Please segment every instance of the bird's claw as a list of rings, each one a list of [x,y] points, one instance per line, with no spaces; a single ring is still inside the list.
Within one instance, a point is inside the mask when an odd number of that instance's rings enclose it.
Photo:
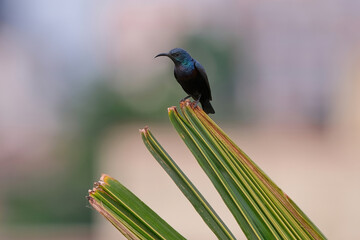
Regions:
[[[193,107],[196,108],[197,107],[201,97],[201,93],[200,95],[193,103]]]
[[[197,100],[192,103],[194,108],[196,108],[198,106],[199,100]]]
[[[186,99],[190,98],[190,96],[186,96],[186,97],[180,100],[180,103],[184,102]]]

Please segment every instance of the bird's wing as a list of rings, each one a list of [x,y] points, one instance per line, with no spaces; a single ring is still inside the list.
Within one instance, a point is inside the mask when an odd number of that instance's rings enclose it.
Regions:
[[[194,65],[195,67],[201,75],[204,80],[208,91],[210,101],[211,99],[212,101],[211,91],[207,75],[204,68],[200,63],[195,60],[195,64]]]

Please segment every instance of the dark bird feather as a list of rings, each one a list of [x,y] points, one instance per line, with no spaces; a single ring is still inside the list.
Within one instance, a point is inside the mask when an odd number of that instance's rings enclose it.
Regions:
[[[211,113],[215,113],[215,112],[210,102],[212,100],[211,91],[207,75],[203,66],[199,62],[194,59],[184,50],[180,48],[176,48],[167,53],[163,53],[159,54],[154,58],[161,56],[166,56],[170,58],[175,64],[174,69],[174,74],[175,78],[180,85],[183,89],[189,96],[188,96],[181,100],[187,99],[188,97],[192,97],[196,102],[200,102],[204,111],[208,114]]]

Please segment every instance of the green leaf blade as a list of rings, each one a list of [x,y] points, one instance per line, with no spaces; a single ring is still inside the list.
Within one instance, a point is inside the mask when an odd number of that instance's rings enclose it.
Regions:
[[[103,212],[99,212],[103,215],[127,237],[131,239],[186,239],[182,236],[157,214],[130,191],[116,180],[107,175],[103,175],[100,181],[96,183],[94,189],[89,192],[89,203],[97,209],[99,209]],[[128,229],[130,231],[125,232],[127,235],[124,234],[124,229]]]
[[[258,216],[258,212],[249,210],[254,207],[247,200],[246,196],[241,197],[243,204],[236,200],[236,196],[240,198],[239,194],[245,195],[246,191],[239,191],[231,180],[232,176],[229,175],[227,170],[222,165],[220,161],[216,160],[217,156],[214,156],[213,152],[204,142],[204,138],[197,133],[191,123],[187,122],[179,115],[175,109],[170,109],[169,114],[170,121],[171,121],[175,128],[195,157],[216,188],[231,212],[242,228],[246,236],[250,239],[277,239],[273,238],[274,234],[270,229],[263,224],[257,224],[257,221],[262,218]]]
[[[190,100],[180,103],[182,115],[177,112],[175,106],[168,109],[170,121],[213,184],[248,239],[327,239],[321,232],[301,210],[219,127],[211,118],[198,107],[194,107]],[[103,215],[121,232],[129,239],[185,239],[132,193],[113,178],[104,175],[89,194],[88,200],[92,206]],[[236,239],[206,200],[157,141],[149,130],[145,128],[140,131],[144,144],[159,163],[168,174],[198,212],[205,222],[219,239]]]
[[[216,140],[218,142],[222,143],[224,149],[226,149],[233,157],[229,159],[240,171],[241,167],[245,171],[239,175],[248,176],[248,178],[243,178],[246,180],[246,184],[255,191],[256,195],[253,195],[253,201],[264,209],[267,216],[271,221],[275,228],[279,229],[281,233],[292,236],[296,239],[327,239],[310,220],[292,201],[273,181],[230,139],[211,119],[210,117],[199,108],[193,108],[189,102],[185,102],[181,107],[186,119],[195,118],[195,122],[206,128]],[[271,215],[276,219],[271,219]]]
[[[156,140],[151,133],[148,128],[143,128],[145,129],[140,130],[143,140],[146,146],[155,158],[173,180],[178,187],[188,199],[202,218],[204,221],[219,239],[236,239],[231,232],[206,200],[187,177]]]

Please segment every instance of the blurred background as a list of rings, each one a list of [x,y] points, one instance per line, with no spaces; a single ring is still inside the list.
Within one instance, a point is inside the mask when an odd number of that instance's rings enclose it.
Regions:
[[[216,114],[211,116],[260,167],[296,202],[329,239],[359,239],[358,220],[360,213],[360,29],[360,1],[348,0],[209,1],[121,1],[69,0],[57,1],[35,0],[0,0],[0,188],[0,239],[9,240],[32,239],[123,239],[119,232],[89,206],[86,200],[87,191],[103,172],[119,180],[142,199],[188,239],[211,239],[215,238],[170,179],[143,146],[138,130],[148,124],[153,133],[209,200],[239,238],[244,237],[214,189],[168,121],[167,107],[175,105],[186,95],[173,77],[173,64],[166,58],[153,59],[156,54],[178,47],[184,48],[205,67],[212,88],[213,102]]]

